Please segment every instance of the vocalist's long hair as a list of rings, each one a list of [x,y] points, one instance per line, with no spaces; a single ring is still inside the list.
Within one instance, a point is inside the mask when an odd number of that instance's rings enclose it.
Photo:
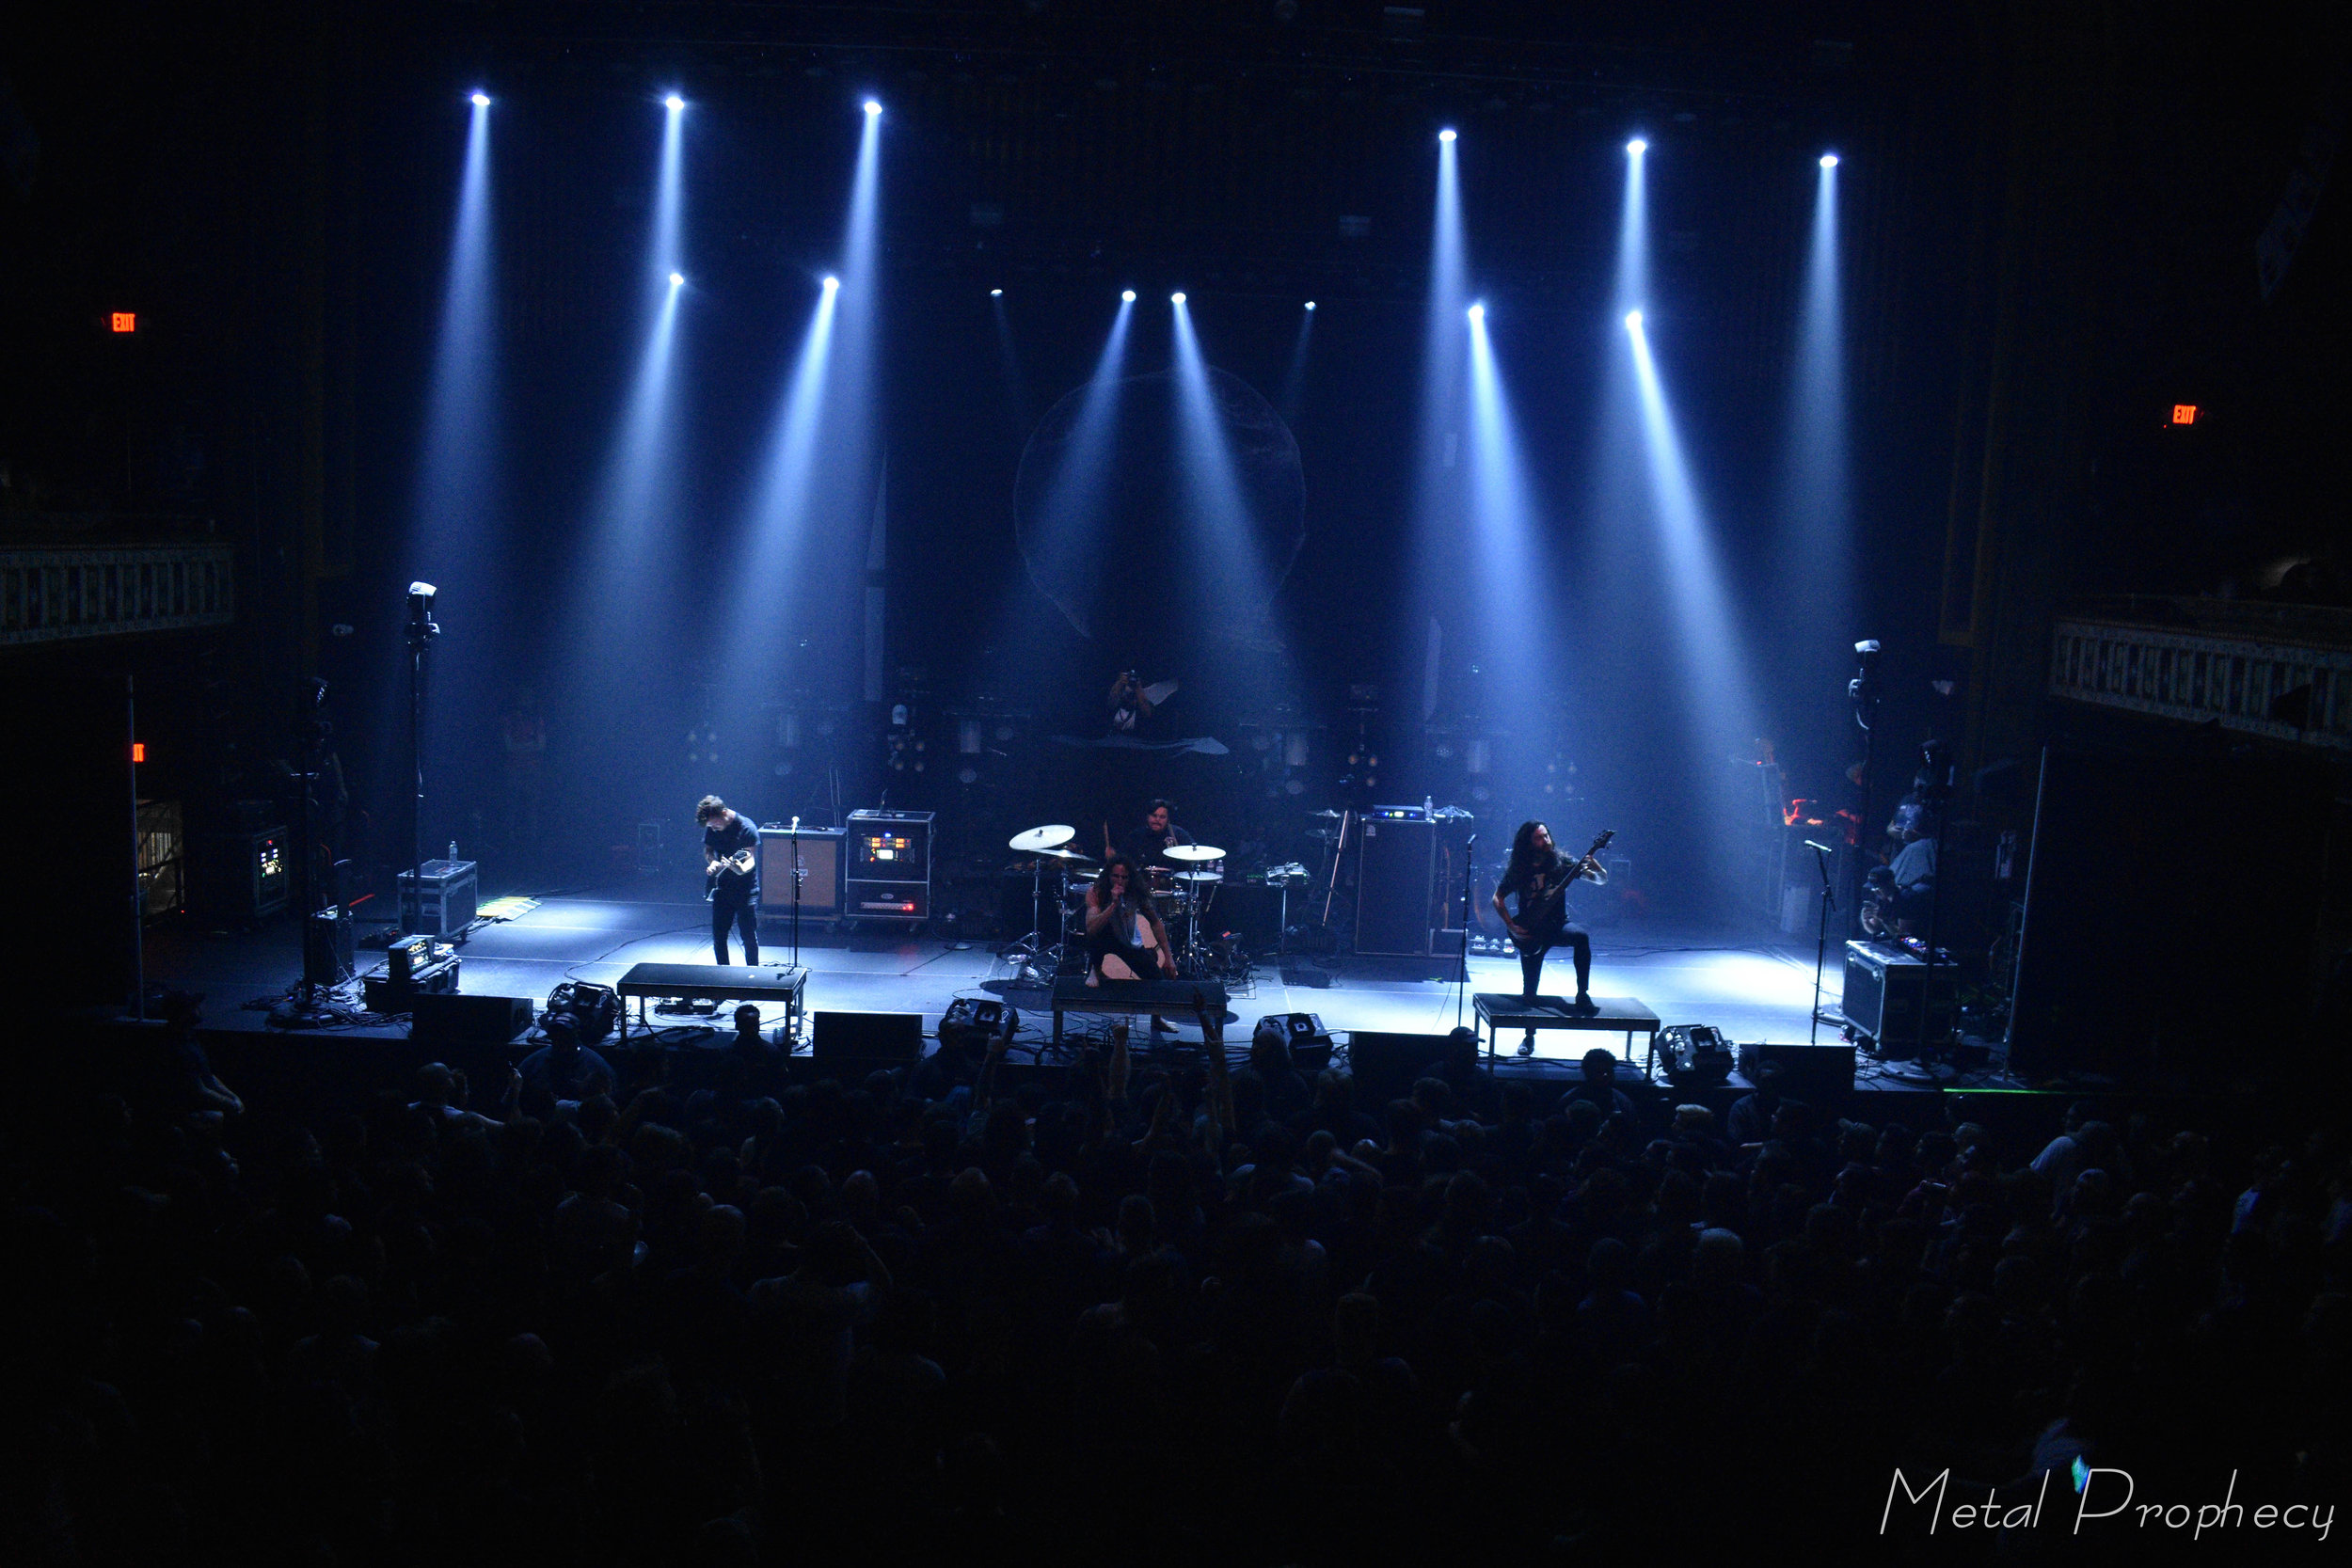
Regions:
[[[1124,853],[1113,853],[1105,859],[1095,886],[1098,892],[1107,891],[1113,869],[1124,869],[1127,874],[1125,894],[1120,901],[1123,914],[1131,916],[1142,912],[1149,895],[1141,870]],[[1108,903],[1097,900],[1096,908],[1109,908]]]
[[[1523,879],[1530,872],[1549,868],[1534,847],[1536,832],[1545,826],[1541,821],[1531,819],[1522,823],[1515,832],[1504,878],[1508,881]],[[1560,854],[1555,845],[1549,855],[1550,862],[1556,863]]]

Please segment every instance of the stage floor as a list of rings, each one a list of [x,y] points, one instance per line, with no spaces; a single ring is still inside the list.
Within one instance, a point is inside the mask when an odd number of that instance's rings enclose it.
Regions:
[[[639,962],[708,963],[708,907],[624,892],[545,897],[514,917],[479,928],[459,947],[463,993],[543,998],[566,977],[609,985]],[[1667,1024],[1708,1022],[1738,1042],[1803,1042],[1807,1038],[1814,955],[1805,949],[1645,927],[1595,933],[1595,990],[1639,998]],[[964,944],[869,929],[849,934],[803,933],[808,1009],[920,1013],[928,1035],[956,997],[1000,995],[1023,1009],[1025,1041],[1050,1029],[1043,988],[1012,985],[1013,966],[997,958],[997,944]],[[1262,1014],[1315,1013],[1330,1032],[1441,1033],[1471,1019],[1470,999],[1438,961],[1349,957],[1307,963],[1262,958],[1250,986],[1230,989],[1228,1037],[1242,1038]],[[150,942],[150,981],[206,993],[209,1028],[263,1028],[266,1015],[245,1005],[281,997],[301,976],[299,942],[291,922],[246,934],[167,933]],[[1516,957],[1471,957],[1469,991],[1518,991],[1521,979]],[[1573,1059],[1597,1044],[1623,1051],[1622,1036],[1549,1032],[1538,1036],[1538,1056]],[[1547,991],[1571,991],[1574,974],[1564,952],[1552,955],[1544,972]],[[781,962],[789,947],[772,931],[762,936],[763,961]],[[361,949],[362,970],[382,965],[381,951]],[[1200,1031],[1185,1021],[1178,1037],[1198,1041]],[[388,1037],[405,1034],[405,1022],[381,1027]]]

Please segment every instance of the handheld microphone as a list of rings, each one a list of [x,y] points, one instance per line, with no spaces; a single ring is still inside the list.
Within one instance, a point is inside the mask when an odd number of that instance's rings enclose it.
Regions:
[[[1808,839],[1804,842],[1805,847],[1824,853],[1835,853],[1832,847],[1815,841]]]

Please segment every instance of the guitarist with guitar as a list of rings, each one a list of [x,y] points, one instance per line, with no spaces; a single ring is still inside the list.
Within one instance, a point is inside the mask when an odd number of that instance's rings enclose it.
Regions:
[[[1569,886],[1580,879],[1602,884],[1607,879],[1596,857],[1613,838],[1613,830],[1602,832],[1581,859],[1570,860],[1558,850],[1545,823],[1532,820],[1522,823],[1514,836],[1509,862],[1496,887],[1492,903],[1521,957],[1524,998],[1537,996],[1545,956],[1555,945],[1571,949],[1578,984],[1573,1007],[1588,1016],[1598,1011],[1589,995],[1591,943],[1588,932],[1569,920],[1565,898]],[[1518,1052],[1523,1055],[1531,1053],[1535,1035],[1530,1030]],[[1516,915],[1504,905],[1506,895],[1518,898]]]
[[[747,966],[759,964],[757,920],[759,898],[759,834],[755,826],[729,807],[717,795],[707,795],[697,805],[694,817],[704,828],[707,898],[712,906],[712,935],[716,963],[729,965],[728,933],[731,924],[739,930]]]

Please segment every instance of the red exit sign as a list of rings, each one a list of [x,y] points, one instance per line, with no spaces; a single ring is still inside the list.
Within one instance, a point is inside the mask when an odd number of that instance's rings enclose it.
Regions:
[[[2199,420],[2201,413],[2200,405],[2192,404],[2179,404],[2172,406],[2170,423],[2177,426],[2186,426],[2195,424]]]
[[[109,330],[116,334],[130,334],[135,332],[137,325],[137,313],[131,311],[114,311],[109,314]]]

